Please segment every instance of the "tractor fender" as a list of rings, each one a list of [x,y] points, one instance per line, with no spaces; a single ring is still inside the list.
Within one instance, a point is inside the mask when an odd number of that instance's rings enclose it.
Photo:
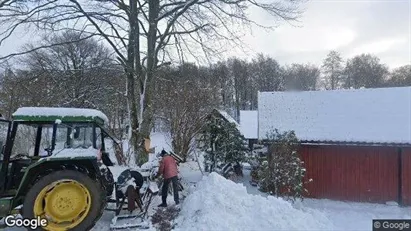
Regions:
[[[100,179],[100,172],[97,160],[97,158],[91,157],[76,157],[68,158],[60,157],[62,158],[54,157],[53,158],[47,157],[49,158],[43,158],[31,165],[26,168],[24,175],[21,181],[14,200],[13,206],[17,206],[22,203],[27,192],[31,185],[32,185],[43,176],[55,171],[67,169],[75,170],[79,171],[88,175],[93,179]]]

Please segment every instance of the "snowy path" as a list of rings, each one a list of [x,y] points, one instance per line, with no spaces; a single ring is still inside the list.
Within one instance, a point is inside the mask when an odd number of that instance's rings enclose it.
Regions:
[[[302,204],[303,207],[312,208],[325,212],[328,218],[333,221],[336,230],[372,230],[372,219],[411,219],[411,208],[409,207],[402,208],[398,206],[392,205],[376,204],[366,203],[344,202],[328,200],[306,199]]]
[[[394,205],[390,205],[366,203],[346,202],[323,199],[306,199],[302,202],[294,204],[296,208],[309,208],[318,210],[324,212],[329,219],[333,222],[335,230],[339,230],[343,231],[350,230],[372,230],[372,219],[411,219],[411,207],[401,207]],[[250,178],[249,171],[245,169],[244,173],[244,177],[242,181],[243,185],[247,188],[247,192],[251,194],[258,195],[267,196],[267,194],[260,192],[257,188],[250,185],[249,182]]]

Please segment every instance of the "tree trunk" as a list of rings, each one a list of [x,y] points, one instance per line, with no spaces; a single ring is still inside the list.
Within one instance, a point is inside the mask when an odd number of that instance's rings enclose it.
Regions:
[[[151,82],[152,77],[147,73],[145,79],[146,77],[146,81],[144,89],[140,99],[142,102],[140,105],[140,111],[142,119],[141,118],[140,130],[138,136],[139,138],[142,142],[140,146],[138,151],[139,151],[140,156],[138,161],[140,165],[144,163],[148,160],[148,153],[146,149],[145,151],[144,144],[144,139],[149,139],[150,137],[153,121],[153,115],[151,95],[152,94],[151,87]]]
[[[238,86],[237,76],[233,77],[235,78],[235,99],[236,97],[235,102],[235,117],[236,121],[239,121],[240,105],[240,95],[239,91]]]
[[[138,161],[141,165],[148,160],[148,154],[144,147],[144,140],[150,137],[151,130],[153,123],[152,91],[153,87],[153,78],[157,63],[156,45],[157,37],[157,20],[159,12],[159,0],[153,0],[149,2],[149,29],[147,35],[147,70],[145,71],[143,81],[140,81],[140,117],[141,121],[140,126],[140,130],[138,136],[142,143],[139,149],[140,156]]]
[[[141,76],[140,59],[139,52],[139,32],[137,4],[137,0],[130,0],[130,11],[129,20],[130,24],[129,37],[129,42],[127,50],[127,61],[126,65],[127,85],[127,100],[129,115],[129,124],[130,128],[129,135],[129,143],[132,147],[132,151],[135,158],[135,164],[138,164],[140,159],[139,150],[140,145],[139,128],[139,123],[138,110],[136,101],[138,100],[135,93],[136,89],[136,79]]]
[[[128,73],[127,76],[127,100],[129,111],[129,118],[130,122],[129,126],[130,126],[131,133],[129,138],[130,144],[133,148],[132,149],[135,156],[136,165],[139,158],[138,152],[139,142],[138,131],[139,127],[138,118],[138,114],[136,101],[135,92],[135,82],[134,73]]]

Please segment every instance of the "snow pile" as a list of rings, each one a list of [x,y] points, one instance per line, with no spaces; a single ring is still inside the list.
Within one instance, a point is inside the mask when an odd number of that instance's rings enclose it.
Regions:
[[[257,139],[258,137],[258,111],[240,111],[240,126],[242,135],[247,139]]]
[[[352,90],[315,91],[299,92],[259,92],[258,99],[258,134],[260,139],[265,138],[268,132],[274,129],[282,131],[294,130],[298,138],[303,141],[321,141],[386,143],[411,143],[411,87],[401,87],[397,88],[387,88]]]
[[[105,114],[98,110],[93,109],[77,108],[63,108],[57,107],[53,108],[45,107],[23,107],[18,109],[14,114],[13,112],[13,117],[19,117],[23,116],[38,117],[42,116],[47,117],[61,117],[64,121],[64,117],[83,117],[98,118],[102,119],[106,123],[108,123],[108,118]]]
[[[204,177],[190,195],[184,200],[180,214],[176,221],[177,225],[176,230],[282,230],[332,230],[334,227],[330,220],[320,211],[309,209],[300,210],[293,207],[291,203],[271,196],[265,197],[248,194],[244,186],[228,180],[215,173],[211,173],[208,177]]]

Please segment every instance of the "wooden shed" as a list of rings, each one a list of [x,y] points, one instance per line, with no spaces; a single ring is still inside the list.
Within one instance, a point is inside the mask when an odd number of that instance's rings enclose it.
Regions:
[[[259,92],[258,127],[259,139],[264,139],[269,130],[276,129],[283,131],[293,130],[302,143],[300,153],[306,167],[306,180],[313,179],[305,185],[309,192],[308,197],[367,202],[383,203],[393,201],[403,205],[411,205],[411,88],[407,87],[394,88],[297,92]]]

